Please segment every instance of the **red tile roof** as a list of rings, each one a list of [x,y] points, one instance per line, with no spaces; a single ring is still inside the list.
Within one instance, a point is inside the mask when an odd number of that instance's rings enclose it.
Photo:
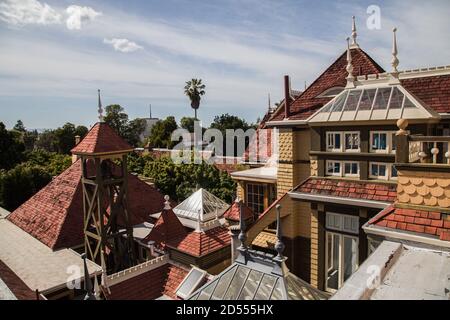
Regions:
[[[450,113],[450,75],[443,75],[441,76],[420,77],[401,80],[401,85],[431,108],[440,113]]]
[[[186,230],[172,209],[164,209],[159,217],[155,223],[152,229],[149,234],[144,240],[144,242],[155,241],[155,243],[158,247],[163,248],[167,245],[168,242],[174,239],[176,240],[184,238],[187,234]]]
[[[396,184],[387,184],[359,181],[346,181],[334,179],[318,178],[310,178],[298,187],[294,191],[306,193],[358,199],[387,202],[395,202],[397,193],[396,188],[397,188]]]
[[[14,295],[18,300],[37,300],[36,293],[29,288],[7,265],[0,260],[0,278]]]
[[[128,279],[109,287],[111,293],[106,295],[108,300],[153,300],[165,295],[166,295],[174,299],[179,299],[176,295],[176,290],[188,273],[189,272],[177,266],[168,263],[162,266],[144,273]]]
[[[240,221],[240,208],[239,203],[235,202],[233,202],[233,203],[225,212],[223,216],[225,218],[229,220],[236,221]],[[244,220],[248,220],[253,219],[254,215],[253,211],[246,205],[242,203],[243,214]]]
[[[437,237],[441,240],[450,241],[450,220],[445,218],[443,214],[438,211],[429,211],[413,209],[396,208],[393,204],[382,211],[370,220],[369,220],[368,224],[393,229],[418,233],[425,235],[429,235]]]
[[[331,100],[331,98],[316,98],[326,90],[333,87],[345,87],[347,74],[346,67],[347,63],[346,56],[346,51],[340,57],[317,78],[300,96],[291,103],[289,120],[305,120],[325,104]],[[385,72],[370,56],[361,49],[351,49],[352,61],[355,76],[360,75],[375,74]],[[284,119],[284,107],[277,110],[269,121],[278,121]],[[361,67],[361,72],[358,71]]]
[[[273,133],[274,135],[273,129],[267,128],[264,129],[260,127],[256,131],[254,135],[252,136],[248,146],[243,155],[244,161],[251,162],[266,162],[272,155],[272,147]]]
[[[171,240],[168,244],[169,248],[170,247],[197,257],[203,256],[231,245],[231,238],[229,234],[229,230],[223,226],[219,226],[209,230],[200,232],[193,231],[186,235],[185,237]]]
[[[94,125],[80,143],[74,147],[71,151],[74,154],[100,154],[117,153],[128,152],[134,149],[116,133],[108,124],[99,122]]]
[[[82,244],[84,240],[83,233],[83,206],[81,176],[81,161],[77,161],[37,193],[8,216],[7,219],[28,233],[54,250],[62,248],[71,247]],[[162,194],[153,187],[140,180],[135,176],[128,173],[128,196],[127,200],[131,224],[135,225],[148,220],[148,215],[162,211],[164,199]],[[88,173],[94,170],[92,162],[88,161]]]

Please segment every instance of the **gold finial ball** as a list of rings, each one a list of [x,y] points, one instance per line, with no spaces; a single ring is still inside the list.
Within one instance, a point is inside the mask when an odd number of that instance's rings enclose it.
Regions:
[[[395,32],[397,32],[397,28],[395,26],[392,31]]]
[[[409,124],[407,119],[399,119],[397,122],[398,129],[399,127],[401,130],[405,130],[407,128],[408,124]]]
[[[277,204],[276,207],[277,210],[280,210],[281,209],[281,205],[279,204]]]

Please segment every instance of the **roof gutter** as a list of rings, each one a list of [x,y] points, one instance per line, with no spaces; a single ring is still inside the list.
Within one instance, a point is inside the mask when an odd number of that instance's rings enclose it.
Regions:
[[[450,241],[445,241],[418,235],[390,230],[385,228],[379,227],[365,223],[362,228],[368,234],[376,235],[381,236],[388,238],[409,241],[419,243],[427,244],[433,246],[450,249]]]
[[[288,194],[291,198],[295,199],[312,201],[323,202],[327,202],[336,204],[340,204],[354,206],[370,208],[383,209],[392,204],[388,202],[375,201],[371,200],[337,197],[326,195],[321,195],[305,193],[293,192],[288,192]]]
[[[273,126],[289,126],[304,125],[308,125],[308,122],[305,120],[292,120],[284,119],[286,120],[276,121],[267,121],[265,125],[270,127]]]

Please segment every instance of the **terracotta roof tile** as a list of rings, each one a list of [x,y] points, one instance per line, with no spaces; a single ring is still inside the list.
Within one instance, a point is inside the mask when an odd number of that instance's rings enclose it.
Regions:
[[[356,199],[363,199],[386,202],[394,202],[396,199],[396,184],[388,184],[376,183],[361,181],[345,181],[333,179],[319,178],[310,178],[294,190],[298,192],[330,196],[345,197]],[[370,194],[373,189],[374,193]]]
[[[320,75],[300,96],[291,103],[289,120],[305,120],[333,98],[318,98],[318,96],[326,90],[335,87],[345,87],[347,74],[346,67],[347,63],[346,56],[346,51]],[[351,52],[355,76],[382,73],[384,71],[370,56],[361,49],[352,49]],[[283,120],[284,116],[284,108],[280,106],[269,121],[276,121]],[[359,69],[361,69],[361,73],[358,73]]]
[[[83,206],[81,176],[81,161],[77,161],[47,185],[8,216],[7,219],[28,233],[54,250],[62,248],[71,247],[82,244],[84,240],[83,233]],[[162,210],[164,200],[162,194],[153,187],[140,180],[136,176],[128,174],[128,208],[130,215],[130,222],[134,225],[148,220],[148,215]],[[88,160],[88,173],[93,171],[92,163]]]
[[[144,240],[144,242],[155,241],[155,243],[158,247],[163,248],[172,240],[177,239],[183,238],[187,235],[187,231],[178,218],[172,209],[164,209],[154,225],[148,236]]]
[[[174,299],[179,299],[176,295],[176,289],[189,272],[172,264],[165,264],[165,265],[126,280],[114,285],[110,287],[111,294],[107,294],[107,299],[112,300],[153,300],[165,295],[166,295]]]
[[[225,218],[229,220],[236,221],[240,221],[240,214],[239,203],[235,202],[233,202],[233,203],[225,212],[223,216]],[[242,204],[243,214],[244,220],[248,220],[253,219],[254,215],[253,211],[245,204]]]
[[[369,220],[368,224],[388,228],[408,231],[437,237],[441,240],[446,240],[450,241],[450,239],[447,239],[447,235],[450,231],[450,221],[445,220],[442,213],[435,211],[427,211],[414,209],[398,208],[397,209],[394,204],[388,207]],[[398,222],[403,220],[405,223]]]
[[[168,246],[197,257],[203,256],[231,245],[231,238],[229,234],[229,230],[222,226],[220,226],[203,232],[195,232],[195,231],[188,233],[185,237],[171,240],[168,244]]]
[[[440,113],[450,113],[450,75],[443,75],[439,76],[422,77],[406,79],[401,80],[402,86],[415,96],[425,103],[429,107]]]
[[[115,153],[126,152],[134,149],[124,140],[107,124],[98,122],[94,125],[80,143],[74,147],[71,151],[74,154],[86,154],[109,153]]]

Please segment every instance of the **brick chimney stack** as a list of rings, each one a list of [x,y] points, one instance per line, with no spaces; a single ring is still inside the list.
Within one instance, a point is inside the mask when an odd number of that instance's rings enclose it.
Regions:
[[[82,138],[78,135],[76,135],[75,138],[75,146],[79,144],[81,139]],[[72,157],[72,163],[76,162],[79,158],[79,156],[73,154]]]
[[[290,80],[288,75],[285,75],[284,78],[284,87],[285,105],[285,118],[289,118],[290,116],[290,105],[291,101],[290,88]]]

